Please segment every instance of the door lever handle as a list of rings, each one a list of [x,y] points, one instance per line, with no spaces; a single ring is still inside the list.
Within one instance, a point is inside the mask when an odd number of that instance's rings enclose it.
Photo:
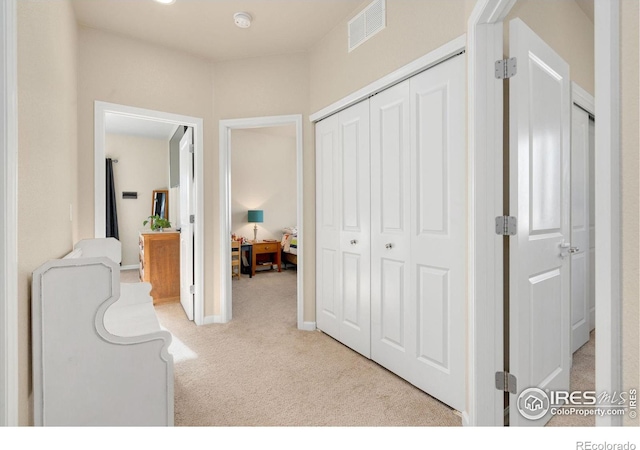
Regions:
[[[352,245],[356,245],[358,242],[358,241],[354,239],[350,241],[351,246]]]
[[[386,249],[391,249],[393,246],[393,244],[389,243],[388,242],[385,246]]]
[[[569,249],[569,253],[572,254],[578,253],[581,250],[577,247],[572,247]]]
[[[570,255],[572,253],[571,248],[571,244],[563,239],[560,243],[559,246],[561,250],[559,257],[563,259]]]

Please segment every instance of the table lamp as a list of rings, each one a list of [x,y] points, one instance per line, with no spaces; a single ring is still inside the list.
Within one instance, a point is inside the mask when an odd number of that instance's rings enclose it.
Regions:
[[[248,222],[251,223],[263,223],[264,219],[264,215],[263,210],[249,210],[248,213]],[[257,225],[254,225],[254,241],[257,241],[257,229],[258,231]]]

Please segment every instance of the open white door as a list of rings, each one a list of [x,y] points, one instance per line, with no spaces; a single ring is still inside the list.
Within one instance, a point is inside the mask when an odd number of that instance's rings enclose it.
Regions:
[[[517,74],[510,79],[510,214],[517,217],[517,234],[510,238],[509,339],[509,371],[516,379],[516,389],[511,389],[509,421],[511,426],[542,426],[551,418],[548,391],[569,390],[571,348],[570,321],[570,250],[570,214],[571,210],[570,195],[570,109],[571,105],[569,65],[518,18],[510,22],[510,56],[517,58]]]
[[[572,110],[571,175],[571,243],[575,250],[571,255],[571,313],[572,353],[588,342],[590,330],[589,304],[590,270],[590,169],[589,165],[590,135],[590,118],[588,113],[581,108],[574,104]]]
[[[189,127],[180,141],[179,154],[180,180],[180,215],[179,220],[180,224],[180,278],[181,282],[180,291],[180,301],[189,320],[194,320],[194,286],[193,269],[194,261],[193,257],[194,241],[194,225],[192,219],[194,212],[193,202],[194,182],[193,157],[193,129]]]

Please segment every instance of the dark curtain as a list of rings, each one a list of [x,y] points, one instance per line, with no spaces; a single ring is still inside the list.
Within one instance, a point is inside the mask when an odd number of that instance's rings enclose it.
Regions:
[[[111,158],[107,158],[106,161],[106,237],[113,237],[119,240],[118,223],[116,205],[116,197],[113,172],[113,162]]]

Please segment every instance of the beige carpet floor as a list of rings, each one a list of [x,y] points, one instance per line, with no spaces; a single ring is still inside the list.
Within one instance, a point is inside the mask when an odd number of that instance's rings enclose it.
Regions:
[[[461,426],[461,419],[455,411],[370,360],[363,357],[323,333],[299,331],[296,327],[296,270],[287,270],[282,272],[263,272],[250,279],[246,276],[233,281],[233,319],[230,323],[196,326],[187,319],[178,303],[155,306],[161,324],[172,333],[174,341],[171,348],[175,363],[175,425],[183,426]],[[571,389],[594,389],[594,335],[591,340],[575,354],[571,378]],[[594,417],[557,416],[550,421],[549,426],[594,426]],[[137,271],[123,272],[122,281],[136,282]]]

